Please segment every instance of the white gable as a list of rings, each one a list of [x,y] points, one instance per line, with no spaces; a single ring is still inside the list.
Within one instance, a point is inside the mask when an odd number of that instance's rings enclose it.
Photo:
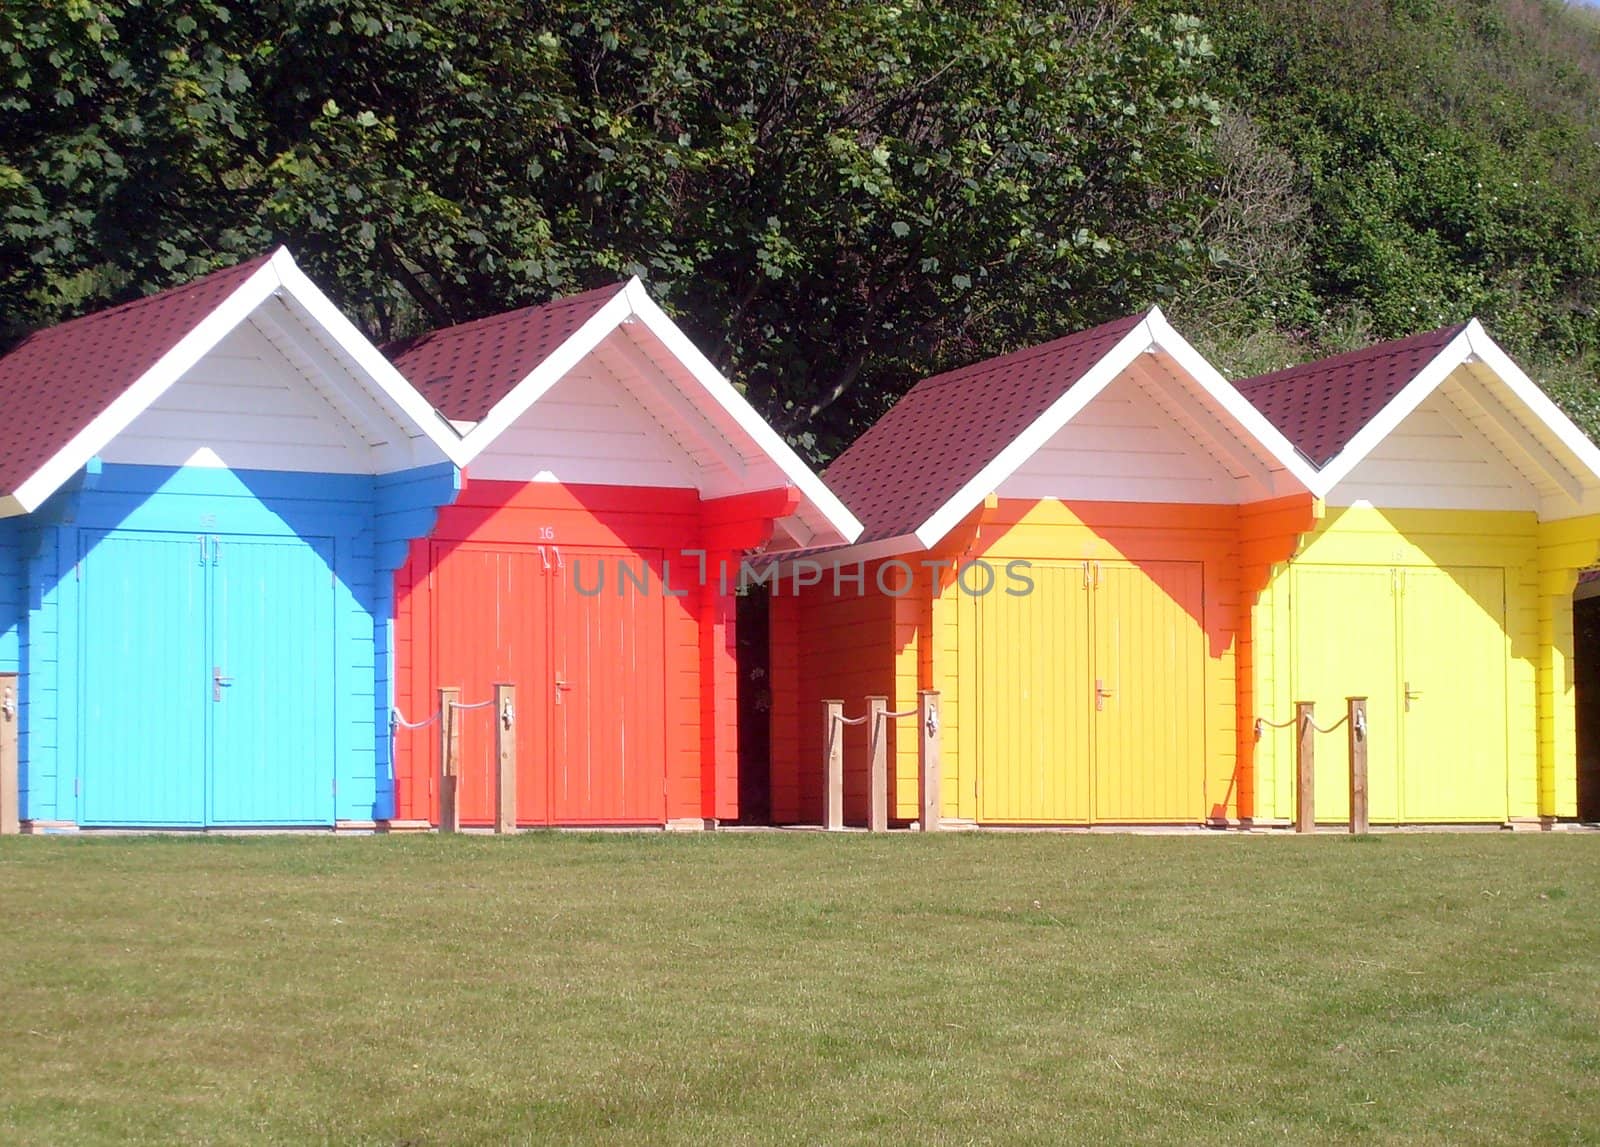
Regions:
[[[471,465],[472,476],[485,479],[558,481],[563,483],[698,488],[697,468],[689,454],[646,409],[623,382],[592,354],[542,395],[477,457]]]
[[[366,473],[373,470],[373,442],[328,396],[316,369],[298,362],[272,341],[254,319],[246,319],[194,365],[102,450],[101,455],[108,462],[166,465],[208,465],[247,469]]]
[[[1516,509],[1537,511],[1547,521],[1600,512],[1600,451],[1473,320],[1322,468],[1312,489],[1336,506],[1362,500],[1398,508]]]
[[[1492,400],[1465,368],[1459,369],[1412,411],[1326,495],[1329,505],[1346,506],[1365,501],[1381,507],[1427,509],[1539,510],[1541,499],[1539,471],[1494,441],[1505,434],[1484,406]]]
[[[114,463],[372,474],[446,461],[459,464],[460,437],[299,269],[282,249],[185,336],[8,499],[4,512],[28,511],[92,456]]]
[[[1226,413],[1164,355],[1144,353],[1106,386],[998,486],[997,495],[1004,498],[1232,504],[1267,495],[1281,469],[1229,421]]]
[[[643,329],[627,323],[610,334],[512,421],[471,463],[471,474],[481,479],[619,485],[694,489],[704,498],[718,498],[754,489],[781,487],[791,481],[780,466],[742,434],[717,423],[706,400],[694,398],[702,385]]]
[[[706,499],[792,487],[801,495],[794,513],[779,520],[774,538],[781,546],[800,547],[848,542],[861,532],[861,524],[661,310],[635,279],[561,344],[466,431],[459,459],[478,478],[523,481],[537,480],[694,488]]]

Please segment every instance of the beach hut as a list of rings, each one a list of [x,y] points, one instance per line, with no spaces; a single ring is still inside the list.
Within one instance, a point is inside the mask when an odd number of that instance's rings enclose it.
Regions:
[[[1285,719],[1295,701],[1312,701],[1324,726],[1344,714],[1347,695],[1367,697],[1370,816],[1374,822],[1537,824],[1576,814],[1572,595],[1581,569],[1600,561],[1600,453],[1474,321],[1241,382],[1238,387],[1318,469],[1312,483],[1326,509],[1287,562],[1275,570],[1254,607],[1256,695],[1261,719]],[[1262,728],[1252,800],[1259,821],[1282,821],[1294,815],[1292,732]],[[1347,752],[1340,742],[1319,755],[1314,804],[1319,821],[1348,816]]]
[[[22,821],[36,829],[114,826],[175,828],[370,825],[390,817],[388,644],[394,570],[457,487],[456,434],[280,250],[167,291],[32,334],[0,358],[0,595],[6,724],[16,723]]]
[[[735,601],[743,555],[853,541],[860,525],[634,280],[421,336],[388,349],[396,364],[464,433],[464,487],[400,571],[397,656],[400,819],[426,823],[439,820],[439,740],[427,723],[440,712],[440,688],[456,688],[462,705],[483,705],[498,682],[515,686],[515,823],[521,824],[704,826],[738,816]],[[497,797],[494,729],[507,715],[488,708],[460,710],[456,806],[463,824],[494,821]]]
[[[941,818],[985,825],[1193,824],[1237,822],[1253,741],[1242,733],[1240,713],[1252,713],[1249,621],[1252,598],[1315,518],[1311,468],[1275,428],[1153,310],[921,381],[826,470],[825,480],[866,526],[854,546],[781,563],[771,581],[772,805],[777,821],[816,822],[823,818],[824,699],[842,699],[851,718],[876,694],[896,713],[915,709],[920,689],[940,692]],[[917,740],[910,727],[889,723],[889,817],[901,822],[919,819]],[[845,817],[858,824],[868,817],[867,727],[845,729]]]

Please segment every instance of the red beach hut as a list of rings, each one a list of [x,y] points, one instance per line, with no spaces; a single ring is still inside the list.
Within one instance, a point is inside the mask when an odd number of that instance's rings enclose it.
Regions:
[[[654,825],[699,827],[738,816],[734,607],[740,561],[746,554],[849,542],[861,525],[634,281],[426,334],[388,348],[397,367],[464,433],[465,479],[454,503],[441,509],[433,535],[414,543],[396,584],[397,815],[399,820],[438,821],[438,737],[417,725],[438,709],[440,687],[459,687],[463,706],[487,701],[496,682],[515,684],[516,822],[521,825]],[[457,801],[462,824],[489,824],[495,809],[494,725],[505,713],[457,709],[460,744]]]

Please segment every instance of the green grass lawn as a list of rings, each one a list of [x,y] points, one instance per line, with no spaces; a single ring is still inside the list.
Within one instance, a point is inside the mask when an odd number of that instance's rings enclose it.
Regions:
[[[795,834],[537,836],[498,838],[0,839],[0,1142],[132,1141],[438,1143],[615,1139],[824,1143],[912,1138],[951,1143],[1084,1140],[1600,1141],[1600,834],[1268,838],[962,834],[884,838]]]

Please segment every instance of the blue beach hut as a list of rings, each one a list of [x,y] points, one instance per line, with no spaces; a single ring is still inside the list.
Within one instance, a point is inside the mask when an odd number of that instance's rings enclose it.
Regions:
[[[32,334],[0,358],[0,670],[16,708],[21,823],[32,828],[368,827],[393,815],[388,727],[393,571],[459,487],[456,433],[281,250],[174,289]]]

